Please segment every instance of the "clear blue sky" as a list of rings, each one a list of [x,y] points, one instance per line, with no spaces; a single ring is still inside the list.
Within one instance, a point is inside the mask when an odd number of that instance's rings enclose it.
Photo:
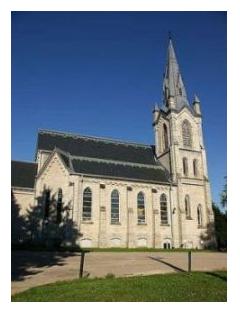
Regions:
[[[117,138],[150,144],[154,143],[152,125],[152,108],[154,103],[162,101],[162,82],[165,65],[169,30],[172,34],[178,60],[190,101],[196,92],[202,103],[203,125],[208,161],[209,173],[214,201],[219,203],[219,195],[222,189],[226,170],[226,13],[219,12],[63,12],[14,12],[12,16],[12,160],[33,160],[35,151],[37,131],[40,127],[83,134]]]

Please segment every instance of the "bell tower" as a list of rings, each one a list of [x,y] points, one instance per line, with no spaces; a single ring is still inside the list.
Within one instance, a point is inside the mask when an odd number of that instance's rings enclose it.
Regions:
[[[157,161],[165,166],[169,171],[172,183],[177,187],[179,215],[182,227],[182,242],[187,241],[189,230],[194,230],[194,224],[198,218],[199,214],[199,208],[201,208],[201,225],[199,228],[207,225],[213,219],[210,188],[207,169],[206,154],[203,138],[202,129],[202,121],[201,106],[199,98],[195,95],[192,104],[189,103],[185,86],[182,77],[171,38],[170,37],[167,52],[167,61],[164,75],[163,86],[163,102],[160,106],[155,104],[153,112],[153,124],[155,139],[155,154]]]

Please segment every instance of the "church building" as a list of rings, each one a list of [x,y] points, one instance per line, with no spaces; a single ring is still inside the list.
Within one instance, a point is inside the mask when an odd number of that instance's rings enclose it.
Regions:
[[[191,105],[189,102],[171,39],[170,38],[167,54],[167,60],[163,84],[163,103],[154,107],[152,124],[156,145],[148,145],[104,138],[46,130],[38,131],[35,158],[35,162],[12,161],[12,195],[14,206],[18,208],[19,217],[38,215],[39,222],[31,232],[35,238],[41,239],[50,225],[62,228],[66,243],[75,236],[76,243],[83,247],[122,247],[133,248],[137,247],[160,248],[204,248],[203,236],[207,231],[207,226],[214,222],[205,148],[203,138],[200,99],[196,95]],[[19,241],[23,241],[16,225],[12,226],[15,236]],[[53,236],[56,229],[52,228],[49,236]],[[78,235],[70,231],[71,227],[76,231]]]

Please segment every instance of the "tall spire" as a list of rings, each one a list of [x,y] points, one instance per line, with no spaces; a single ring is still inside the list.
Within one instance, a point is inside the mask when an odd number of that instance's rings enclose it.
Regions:
[[[173,106],[177,109],[181,108],[185,105],[189,105],[187,98],[186,90],[183,82],[179,67],[171,38],[169,38],[169,43],[167,57],[167,63],[164,78],[163,86],[164,104],[166,107]]]

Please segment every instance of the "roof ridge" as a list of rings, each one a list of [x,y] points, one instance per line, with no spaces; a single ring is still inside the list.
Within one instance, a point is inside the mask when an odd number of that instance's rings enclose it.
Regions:
[[[39,164],[37,162],[31,161],[19,160],[11,159],[11,162],[19,162],[24,163],[35,164]]]
[[[69,156],[71,161],[74,160],[82,160],[100,162],[105,163],[118,164],[116,165],[130,166],[144,168],[160,169],[164,171],[165,171],[165,168],[160,164],[149,164],[137,163],[125,161],[121,161],[110,159],[96,158],[92,157],[80,156],[71,155]]]
[[[55,151],[66,156],[66,157],[70,158],[71,154],[68,152],[63,150],[56,146],[54,146],[56,147],[52,150]]]
[[[123,140],[111,138],[94,136],[82,135],[74,133],[68,132],[59,131],[55,130],[44,129],[40,129],[39,128],[38,133],[46,133],[69,136],[70,137],[74,137],[99,141],[109,142],[115,144],[121,144],[131,146],[137,146],[147,148],[151,148],[152,146],[151,144],[147,144],[132,142],[125,140],[125,141]]]

